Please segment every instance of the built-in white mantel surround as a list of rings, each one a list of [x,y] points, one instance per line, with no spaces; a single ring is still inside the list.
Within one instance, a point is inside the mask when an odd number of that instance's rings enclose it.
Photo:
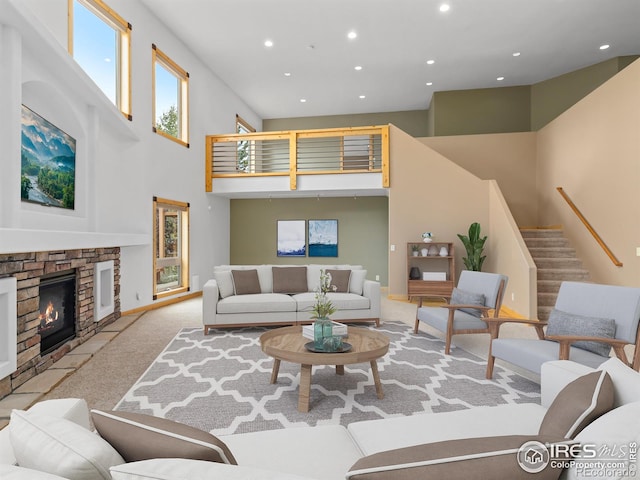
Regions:
[[[22,229],[0,228],[0,254],[78,249],[91,248],[123,247],[128,246],[151,245],[151,234],[110,233],[40,230]]]

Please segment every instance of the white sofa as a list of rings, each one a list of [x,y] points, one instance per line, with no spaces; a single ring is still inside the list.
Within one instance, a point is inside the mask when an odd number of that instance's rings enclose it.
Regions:
[[[439,461],[444,468],[456,468],[463,464],[455,453],[456,439],[479,439],[482,444],[490,442],[485,437],[507,438],[515,434],[519,440],[536,437],[542,424],[554,423],[554,417],[547,418],[560,407],[573,405],[575,396],[569,402],[566,395],[569,382],[595,370],[570,361],[553,361],[544,365],[542,371],[542,404],[509,404],[492,407],[480,407],[443,413],[418,415],[352,423],[348,428],[340,426],[301,427],[225,436],[220,438],[236,459],[237,465],[171,458],[155,458],[127,463],[117,462],[108,471],[114,480],[129,479],[163,479],[200,478],[300,480],[304,479],[331,480],[343,479],[354,463],[388,454],[396,455],[396,449],[441,445],[450,448],[447,458]],[[614,408],[587,425],[574,439],[585,444],[594,443],[618,448],[640,443],[640,375],[613,358],[599,368],[609,373],[613,387],[610,395]],[[84,431],[91,426],[86,403],[76,398],[40,402],[27,411],[68,419],[80,425],[79,430]],[[43,476],[29,468],[9,466],[16,460],[12,447],[14,442],[13,417],[10,426],[0,431],[0,478],[14,480],[25,478],[32,480],[66,478]],[[65,452],[49,444],[52,434],[43,439],[32,433],[19,431],[35,457],[55,458]],[[404,475],[394,471],[385,476],[356,476],[351,478],[468,478],[446,473],[442,476],[422,475],[405,470]],[[582,478],[578,465],[557,473],[566,479]],[[613,470],[594,473],[590,471],[590,478],[627,478],[616,474]],[[472,478],[530,478],[525,476],[486,473]],[[491,465],[496,465],[509,456],[503,453],[491,458]],[[71,443],[71,435],[62,436],[62,442]],[[590,465],[601,458],[597,457],[588,459]],[[91,477],[84,472],[82,479],[110,477]],[[637,468],[637,461],[631,461],[631,468]],[[154,441],[140,442],[152,445]]]
[[[338,310],[330,317],[335,321],[358,322],[374,322],[379,326],[380,310],[380,283],[366,279],[367,271],[360,265],[326,265],[310,264],[308,265],[223,265],[214,267],[214,278],[206,282],[203,288],[203,324],[206,335],[211,328],[217,328],[258,325],[287,325],[311,322],[311,309],[315,301],[315,291],[319,288],[321,270],[339,270],[351,273],[343,292],[329,292],[327,296]],[[251,293],[244,293],[234,282],[234,272],[256,270],[259,285],[254,289],[248,289]],[[298,280],[289,283],[288,287],[293,286],[293,292],[279,281],[286,275],[296,276]]]

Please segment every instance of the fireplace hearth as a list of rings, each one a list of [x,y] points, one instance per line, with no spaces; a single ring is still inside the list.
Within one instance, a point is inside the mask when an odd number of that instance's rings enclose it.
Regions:
[[[39,320],[38,333],[41,337],[40,349],[42,355],[52,351],[62,344],[75,336],[76,314],[76,270],[68,270],[41,277],[40,281],[39,302]]]

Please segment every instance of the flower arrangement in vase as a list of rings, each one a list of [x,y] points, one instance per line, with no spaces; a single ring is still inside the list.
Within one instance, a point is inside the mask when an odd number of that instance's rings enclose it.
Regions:
[[[332,326],[329,316],[333,314],[337,310],[327,296],[330,291],[336,291],[337,287],[331,284],[331,275],[323,269],[320,272],[320,284],[315,293],[315,303],[311,310],[312,314],[310,318],[314,319],[314,348],[318,350],[322,350],[324,346],[324,341],[325,337],[332,337]]]
[[[429,243],[433,241],[433,236],[432,232],[424,232],[422,235],[423,240],[425,243]]]

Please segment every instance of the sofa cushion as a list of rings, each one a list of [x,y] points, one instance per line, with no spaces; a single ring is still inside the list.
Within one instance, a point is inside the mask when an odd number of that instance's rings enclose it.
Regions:
[[[547,411],[540,427],[539,434],[560,436],[566,438],[573,438],[592,421],[613,408],[614,391],[611,378],[605,371],[596,371],[582,376],[571,382],[559,392]]]
[[[232,270],[231,272],[233,280],[235,295],[256,294],[261,293],[260,283],[259,282],[257,269],[251,269],[249,270]]]
[[[544,444],[565,443],[564,439],[557,437],[518,435],[451,440],[412,446],[378,453],[364,457],[356,462],[346,475],[346,479],[363,480],[437,479],[458,480],[473,478],[502,479],[528,479],[532,476],[520,466],[519,462],[530,449],[521,452],[521,447],[529,442],[541,442],[532,446],[542,457],[540,464],[541,469],[535,478],[546,479],[557,479],[563,471],[559,468],[553,468]]]
[[[17,410],[13,410],[9,424],[11,443],[19,466],[50,473],[72,480],[110,480],[109,467],[120,464],[125,461],[108,442],[89,430],[67,419]]]
[[[223,299],[218,302],[217,309],[217,314],[242,313],[288,312],[296,312],[296,301],[289,295],[274,293],[264,293],[251,295],[231,296]]]
[[[286,474],[275,471],[209,462],[204,462],[190,459],[170,458],[162,458],[129,463],[111,468],[112,480],[177,480],[190,479],[194,480],[207,479],[242,480],[310,480],[306,477]]]
[[[0,462],[0,478],[4,480],[67,480],[62,477],[55,475],[26,468],[13,465],[1,464]]]
[[[345,293],[349,292],[349,285],[351,273],[351,270],[347,270],[343,269],[342,270],[334,269],[329,269],[325,272],[331,276],[331,280],[330,285],[336,287],[335,292]]]
[[[597,451],[595,458],[592,451],[586,452],[574,459],[576,464],[566,470],[566,478],[573,480],[581,479],[586,477],[585,473],[594,473],[584,468],[597,462],[611,462],[622,463],[628,472],[638,472],[639,465],[637,455],[631,456],[631,449],[640,445],[640,402],[633,402],[614,409],[606,413],[588,425],[574,439],[584,445],[589,445]],[[608,471],[604,469],[598,469],[600,474],[589,475],[591,478],[616,480],[623,477],[620,473],[620,468],[613,468]],[[579,458],[584,457],[584,462]]]
[[[296,293],[307,292],[307,266],[295,267],[272,267],[273,281],[273,292],[276,293],[292,294]]]
[[[138,413],[122,412],[106,412],[98,410],[91,410],[92,418],[97,431],[112,446],[119,452],[126,462],[130,462],[155,458],[168,458],[172,457],[185,458],[231,464],[237,464],[231,452],[221,440],[207,432],[193,427],[166,419]]]
[[[214,278],[218,285],[219,294],[220,298],[225,298],[234,294],[234,288],[232,275],[230,270],[216,270],[214,273]]]
[[[553,308],[549,316],[548,323],[546,331],[546,335],[564,335],[589,336],[607,338],[614,338],[616,330],[615,320],[611,318],[599,318],[573,314]],[[573,347],[584,349],[605,357],[609,356],[611,346],[605,343],[588,341],[581,341],[572,343]]]
[[[640,401],[640,373],[625,365],[621,360],[616,357],[612,357],[600,365],[597,369],[606,371],[612,379],[614,391],[614,407],[618,407],[625,404]]]
[[[338,293],[332,292],[327,294],[327,298],[337,310],[355,310],[370,309],[370,300],[367,298],[362,296],[349,293]],[[311,310],[316,302],[315,293],[310,292],[293,295],[293,298],[297,304],[297,312],[306,312]]]
[[[464,290],[454,287],[451,295],[450,304],[455,305],[475,305],[484,306],[486,299],[485,295],[481,293],[476,293]],[[476,317],[481,317],[483,311],[476,309],[470,309],[461,309],[460,310]]]
[[[350,278],[349,287],[349,292],[359,295],[363,295],[363,288],[367,273],[367,270],[361,269],[352,269]]]

